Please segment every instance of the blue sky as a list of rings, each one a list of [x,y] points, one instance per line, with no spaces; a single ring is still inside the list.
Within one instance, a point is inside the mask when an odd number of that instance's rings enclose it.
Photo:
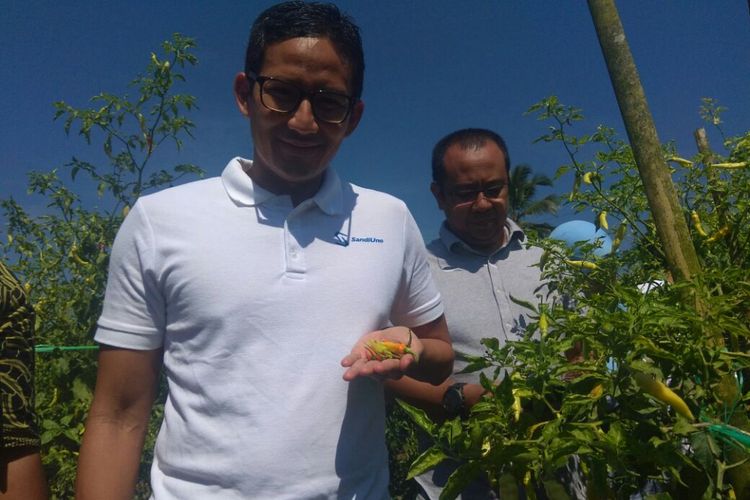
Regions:
[[[427,240],[434,238],[442,218],[429,191],[429,160],[432,145],[449,131],[470,126],[491,128],[505,137],[514,163],[525,163],[550,176],[567,160],[561,146],[531,142],[546,131],[544,124],[522,113],[533,103],[554,93],[564,103],[582,108],[587,120],[573,131],[586,134],[601,123],[624,130],[585,1],[433,0],[336,1],[361,26],[367,66],[364,91],[365,113],[359,128],[343,145],[333,164],[342,176],[355,183],[389,192],[407,201]],[[61,122],[53,122],[53,101],[64,100],[74,106],[86,106],[88,98],[102,91],[117,93],[132,92],[126,86],[147,64],[150,52],[176,31],[197,39],[200,64],[187,73],[187,82],[179,90],[197,96],[200,109],[190,115],[196,124],[195,138],[179,153],[163,153],[160,168],[188,162],[200,165],[210,175],[218,175],[232,156],[253,156],[249,127],[236,109],[231,91],[232,76],[242,68],[249,27],[256,15],[273,1],[169,2],[165,1],[93,2],[54,2],[1,0],[0,55],[2,66],[0,110],[5,121],[0,139],[0,197],[13,196],[26,207],[38,210],[41,200],[25,196],[26,172],[61,167],[74,156],[101,163],[100,147],[88,147],[77,135],[65,136]],[[702,125],[698,112],[702,97],[712,97],[728,108],[723,126],[728,135],[738,134],[750,128],[750,16],[746,0],[710,0],[670,1],[630,0],[617,3],[661,141],[675,141],[682,156],[694,155],[693,130]],[[88,204],[98,203],[89,186],[78,186]],[[571,178],[559,179],[556,191],[569,190]],[[564,210],[554,223],[581,217]],[[721,137],[709,130],[713,146],[719,147]]]

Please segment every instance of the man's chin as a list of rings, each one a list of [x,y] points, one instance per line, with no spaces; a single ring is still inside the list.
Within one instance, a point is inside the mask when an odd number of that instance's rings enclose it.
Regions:
[[[474,227],[469,229],[469,236],[476,241],[480,241],[484,242],[489,243],[496,241],[500,239],[502,234],[497,226],[498,225],[489,225],[491,226]]]
[[[472,247],[485,250],[498,248],[502,242],[502,234],[496,231],[486,233],[486,232],[477,233],[473,232],[469,234],[471,241],[468,242]]]
[[[282,179],[290,183],[305,183],[321,177],[325,172],[327,168],[317,166],[309,167],[302,165],[297,165],[293,168],[287,168],[280,172]]]
[[[327,169],[327,163],[324,159],[314,155],[302,155],[286,154],[276,163],[278,171],[286,177],[290,179],[300,179],[317,177]]]
[[[310,165],[306,163],[285,163],[283,169],[278,163],[275,165],[262,164],[256,161],[251,169],[251,177],[262,187],[276,193],[283,193],[295,186],[303,186],[310,183],[319,183],[327,168],[317,165]]]

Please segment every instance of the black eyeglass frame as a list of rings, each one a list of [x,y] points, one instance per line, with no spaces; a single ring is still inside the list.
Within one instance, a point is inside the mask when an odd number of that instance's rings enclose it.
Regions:
[[[443,188],[443,193],[450,199],[452,206],[466,206],[475,204],[477,202],[480,192],[485,199],[492,201],[498,200],[502,197],[503,193],[508,186],[507,183],[499,183],[487,186],[480,189],[457,189],[447,190]]]
[[[293,83],[273,77],[260,75],[251,72],[246,74],[247,78],[259,84],[261,103],[268,109],[275,112],[284,113],[294,113],[305,98],[310,102],[313,115],[316,119],[329,124],[340,124],[344,122],[351,112],[357,100],[353,97],[349,95],[322,89],[311,91],[304,89]],[[264,84],[268,81],[275,81],[289,86],[295,89],[299,92],[299,97],[295,105],[289,110],[276,109],[268,105],[263,98],[264,94]],[[316,98],[322,95],[332,95],[347,99],[346,112],[340,120],[328,120],[319,116],[316,110]]]

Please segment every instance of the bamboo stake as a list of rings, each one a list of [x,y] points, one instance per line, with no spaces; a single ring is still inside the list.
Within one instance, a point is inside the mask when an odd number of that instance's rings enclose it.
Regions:
[[[664,249],[668,267],[675,279],[680,281],[689,280],[700,274],[701,269],[674,186],[669,169],[663,156],[660,142],[614,0],[588,0],[588,5],[632,149],[660,241]],[[746,463],[728,470],[728,475],[738,498],[750,498],[750,464]],[[738,389],[734,377],[729,376],[716,387],[717,396],[730,407],[737,401]],[[748,429],[747,412],[737,411],[729,421],[738,428]],[[711,336],[718,347],[724,344],[722,332],[713,331]],[[703,307],[696,301],[696,308],[700,314]],[[730,452],[729,457],[738,454]]]
[[[666,161],[663,156],[661,146],[638,74],[624,32],[614,0],[589,0],[589,6],[628,136],[656,226],[657,233],[665,252],[668,267],[676,280],[688,279],[700,273],[700,266]]]

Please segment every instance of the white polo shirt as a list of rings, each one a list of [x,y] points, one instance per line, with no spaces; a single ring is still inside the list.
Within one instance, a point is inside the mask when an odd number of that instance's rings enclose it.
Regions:
[[[340,361],[363,334],[393,324],[415,327],[440,317],[444,309],[429,273],[423,241],[405,203],[385,194],[344,183],[330,168],[317,195],[293,208],[289,196],[277,196],[253,184],[241,167],[249,161],[235,157],[220,177],[198,181],[140,198],[124,222],[113,247],[104,307],[95,339],[100,343],[132,349],[153,349],[164,346],[164,365],[170,389],[151,471],[155,499],[218,498],[386,498],[388,478],[382,386],[370,378],[344,382]]]

